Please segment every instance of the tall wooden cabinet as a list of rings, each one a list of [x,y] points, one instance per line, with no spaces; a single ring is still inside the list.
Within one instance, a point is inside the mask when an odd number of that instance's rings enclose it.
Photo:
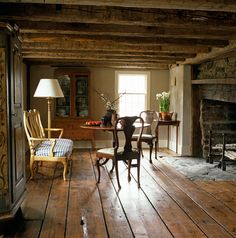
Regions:
[[[25,189],[25,165],[24,138],[22,110],[23,105],[22,104],[22,78],[21,71],[22,67],[21,60],[21,45],[17,33],[17,26],[11,27],[10,25],[2,26],[0,25],[0,100],[0,221],[13,217],[18,210],[24,197]]]
[[[59,68],[55,70],[55,78],[57,78],[64,94],[64,98],[55,99],[54,113],[54,117],[52,121],[53,127],[59,127],[64,129],[63,137],[69,138],[75,140],[87,140],[91,141],[93,147],[94,145],[94,134],[92,130],[86,130],[79,127],[85,123],[85,121],[89,119],[90,114],[89,87],[90,89],[89,81],[90,75],[88,71],[83,71],[76,69],[71,69]]]

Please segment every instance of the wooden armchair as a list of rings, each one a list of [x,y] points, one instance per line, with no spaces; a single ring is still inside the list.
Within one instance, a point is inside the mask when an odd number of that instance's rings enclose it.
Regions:
[[[68,160],[72,153],[73,145],[73,141],[69,139],[60,139],[63,133],[63,129],[55,128],[51,128],[50,131],[59,131],[60,133],[59,138],[45,138],[45,130],[49,130],[48,128],[44,129],[42,125],[40,115],[38,111],[34,109],[35,110],[24,111],[24,126],[29,145],[30,151],[30,166],[31,180],[34,176],[34,171],[33,166],[35,161],[42,161],[59,162],[63,164],[64,168],[63,175],[63,179],[66,180],[66,175],[68,167]]]

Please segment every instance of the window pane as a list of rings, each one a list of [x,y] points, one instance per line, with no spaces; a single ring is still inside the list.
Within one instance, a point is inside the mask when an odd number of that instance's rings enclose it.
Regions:
[[[146,75],[142,74],[119,74],[118,87],[118,93],[126,92],[127,93],[146,93],[147,91],[147,79]]]
[[[141,111],[144,110],[145,106],[145,95],[143,94],[125,94],[120,98],[119,105],[119,115],[122,116],[133,116],[137,115],[138,116]]]

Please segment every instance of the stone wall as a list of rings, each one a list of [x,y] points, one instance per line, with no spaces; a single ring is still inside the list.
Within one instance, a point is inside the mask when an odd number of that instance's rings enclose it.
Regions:
[[[208,151],[209,130],[236,130],[236,57],[234,58],[228,58],[204,63],[194,67],[194,79],[201,80],[209,80],[210,83],[206,84],[199,81],[199,84],[192,87],[193,93],[196,98],[193,99],[193,110],[195,116],[193,120],[193,141],[196,154],[201,155],[206,158]],[[215,139],[217,143],[222,141],[222,137]],[[236,136],[231,138],[236,144]],[[226,81],[230,78],[231,80],[231,85]],[[200,143],[202,147],[198,147]],[[218,79],[221,79],[220,84]]]
[[[205,84],[199,86],[199,93],[200,99],[205,99],[216,100],[220,101],[236,103],[236,84]]]
[[[232,58],[227,58],[213,61],[202,63],[202,64],[195,67],[195,71],[196,79],[209,79],[228,78],[236,78],[236,57],[230,57]]]

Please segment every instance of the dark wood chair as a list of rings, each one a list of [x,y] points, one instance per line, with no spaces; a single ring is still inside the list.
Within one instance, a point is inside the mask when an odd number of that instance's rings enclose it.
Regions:
[[[141,138],[144,126],[144,120],[140,117],[135,116],[133,117],[122,117],[117,119],[114,126],[113,137],[114,135],[114,147],[101,149],[97,150],[96,155],[96,165],[98,172],[98,177],[97,182],[100,183],[100,166],[104,165],[109,159],[113,159],[113,165],[111,171],[112,172],[114,168],[116,173],[117,181],[119,189],[121,188],[119,180],[118,161],[124,161],[128,166],[128,181],[130,181],[131,177],[130,173],[131,167],[137,167],[137,171],[138,187],[140,187],[140,167],[141,147],[141,143],[140,138]],[[136,145],[133,149],[131,139],[136,127],[138,127],[139,133],[135,143]],[[133,163],[133,160],[136,160],[136,163]],[[105,159],[105,161],[101,162],[102,159]]]
[[[226,171],[226,163],[229,162],[236,162],[236,146],[235,139],[236,131],[232,130],[227,132],[222,133],[223,144],[222,147],[222,156],[220,162],[219,160],[218,168],[222,168],[223,171]]]
[[[141,142],[144,142],[148,144],[149,146],[149,160],[151,164],[152,162],[152,158],[153,144],[155,144],[155,158],[157,159],[158,140],[158,134],[156,130],[157,130],[158,116],[156,111],[150,110],[144,110],[146,111],[142,111],[139,116],[145,121],[143,122],[150,124],[150,126],[149,127],[145,127],[143,133],[141,137]],[[138,134],[134,134],[132,137],[132,141],[137,140],[138,136]],[[143,152],[142,155],[143,157]]]

